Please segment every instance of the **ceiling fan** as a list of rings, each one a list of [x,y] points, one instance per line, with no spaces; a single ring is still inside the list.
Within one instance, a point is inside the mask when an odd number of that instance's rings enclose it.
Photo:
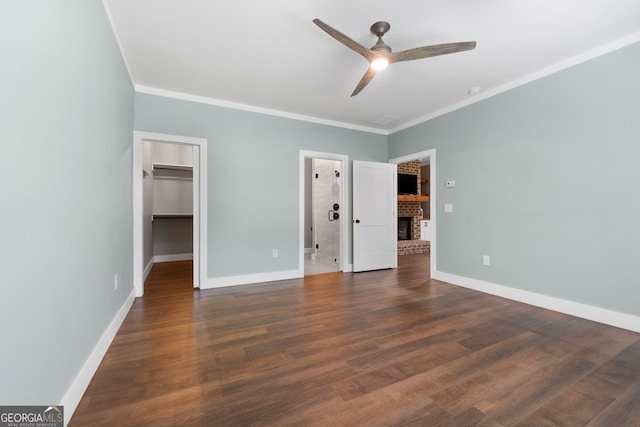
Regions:
[[[357,95],[373,78],[376,74],[376,72],[385,68],[390,64],[396,62],[413,60],[448,54],[468,50],[474,49],[476,45],[476,41],[441,44],[419,47],[398,52],[392,52],[392,48],[383,42],[382,37],[390,28],[390,24],[384,21],[380,21],[375,23],[370,27],[370,31],[379,38],[376,44],[369,49],[366,48],[344,34],[328,25],[316,17],[313,21],[316,25],[338,41],[366,58],[371,65],[356,87],[351,96]]]

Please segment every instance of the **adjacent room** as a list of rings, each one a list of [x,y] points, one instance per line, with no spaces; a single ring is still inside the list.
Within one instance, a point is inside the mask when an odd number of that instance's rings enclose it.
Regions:
[[[0,416],[27,406],[64,417],[58,425],[465,426],[640,426],[640,285],[635,267],[640,254],[640,179],[636,176],[640,149],[640,3],[634,0],[555,1],[370,1],[365,4],[332,0],[302,2],[212,1],[49,0],[0,2],[0,137],[3,146],[1,305]]]

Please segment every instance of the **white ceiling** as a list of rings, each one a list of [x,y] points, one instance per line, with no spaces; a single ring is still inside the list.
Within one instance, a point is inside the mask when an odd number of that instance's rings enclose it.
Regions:
[[[351,0],[179,0],[104,0],[136,89],[143,92],[165,94],[217,104],[385,133],[394,131],[556,70],[640,39],[640,0]],[[437,57],[393,64],[381,73],[356,97],[349,96],[368,67],[365,59],[336,41],[311,22],[316,17],[369,48],[377,39],[368,29],[375,21],[386,20],[392,27],[383,40],[396,51],[425,45],[477,40],[476,50]],[[481,94],[473,97],[468,92],[471,87],[481,87]],[[375,123],[386,118],[397,119],[385,125]]]

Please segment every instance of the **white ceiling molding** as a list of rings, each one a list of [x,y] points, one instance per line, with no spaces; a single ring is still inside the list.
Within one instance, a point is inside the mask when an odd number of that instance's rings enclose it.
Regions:
[[[229,0],[191,0],[184,2],[165,0],[102,0],[133,85],[138,91],[236,109],[385,135],[398,131],[638,41],[640,30],[640,2],[636,0],[524,0],[516,2],[505,0],[439,2],[434,0],[405,0],[400,7],[385,0],[368,0],[366,9],[342,0],[326,0],[253,2],[249,11],[246,3]],[[377,38],[368,30],[372,23],[383,19],[392,25],[384,39],[396,52],[417,46],[476,40],[476,49],[428,58],[397,63],[382,71],[356,96],[349,96],[369,65],[363,57],[335,40],[311,21],[319,18],[363,46],[372,46]],[[469,89],[480,87],[480,93],[470,97]]]

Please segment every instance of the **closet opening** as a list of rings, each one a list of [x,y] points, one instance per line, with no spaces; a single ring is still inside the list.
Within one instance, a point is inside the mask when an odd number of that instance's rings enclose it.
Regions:
[[[154,265],[159,263],[180,262],[191,265],[193,288],[199,288],[201,283],[206,279],[206,249],[204,245],[206,232],[206,140],[195,138],[134,132],[134,285],[136,296],[142,296],[144,292],[144,283]]]

